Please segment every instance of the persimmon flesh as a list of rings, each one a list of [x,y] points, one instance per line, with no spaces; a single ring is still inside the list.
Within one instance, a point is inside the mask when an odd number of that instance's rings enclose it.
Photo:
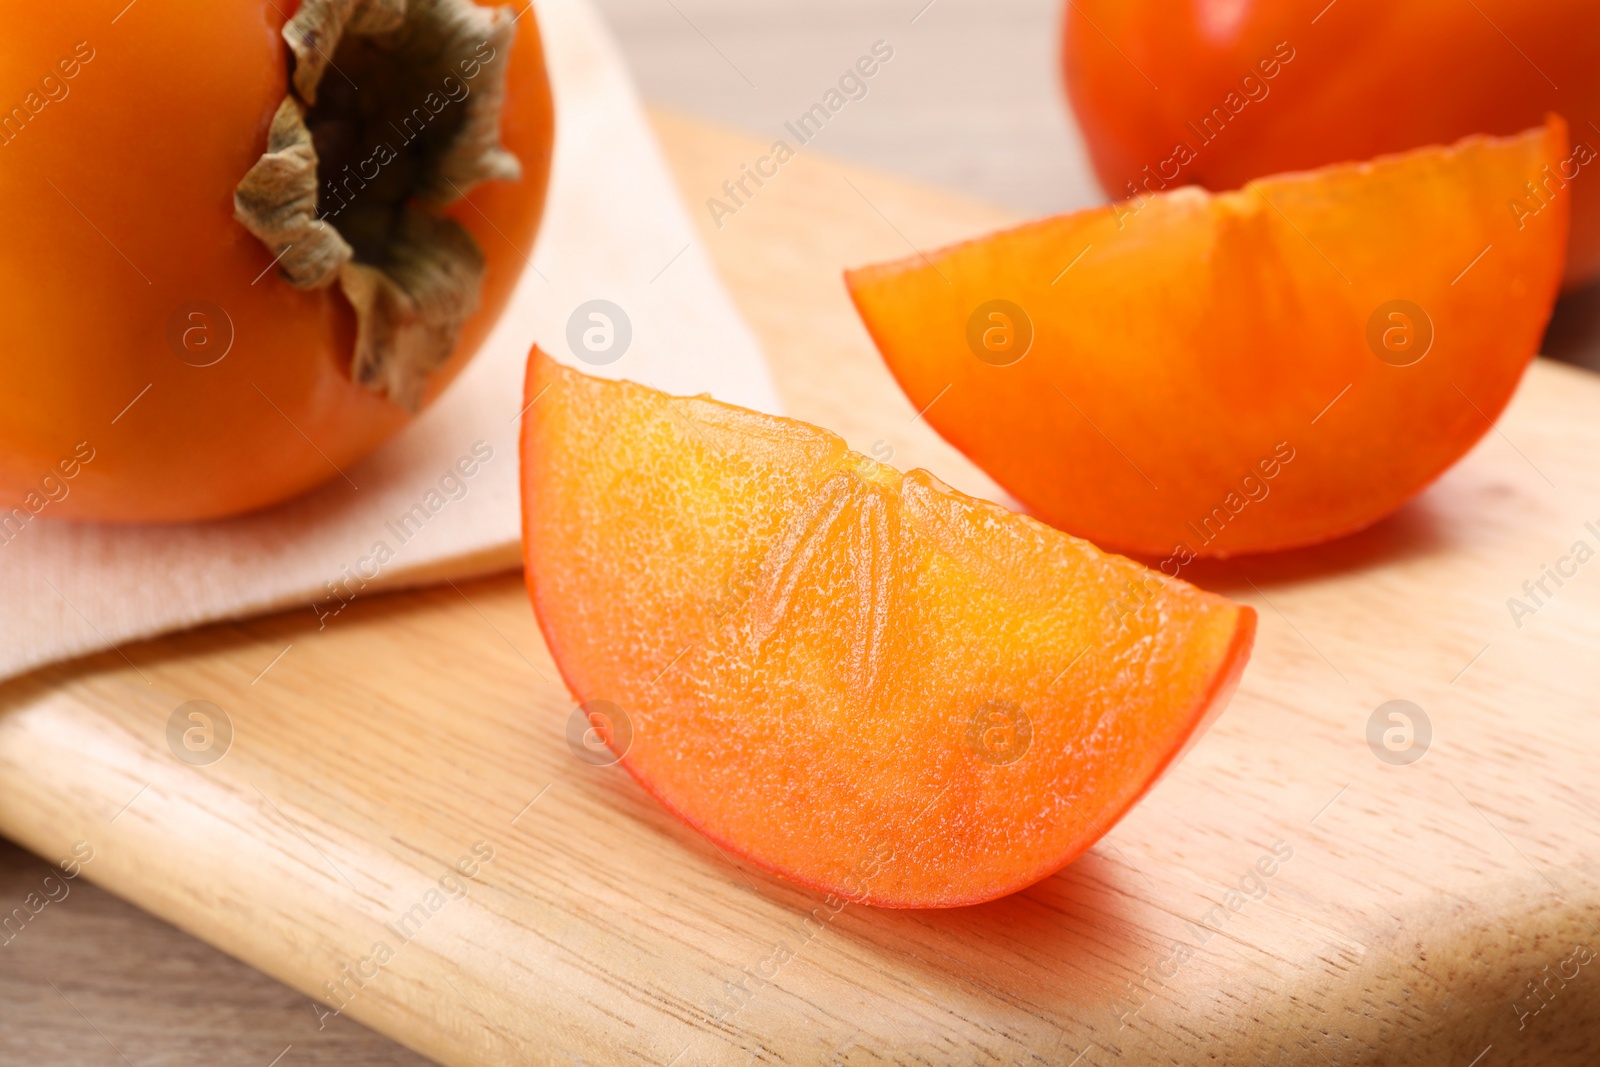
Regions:
[[[1113,198],[1196,183],[1217,191],[1237,188],[1252,178],[1398,152],[1480,133],[1509,135],[1538,123],[1552,110],[1566,117],[1573,136],[1553,168],[1554,179],[1522,192],[1518,201],[1532,208],[1552,196],[1571,197],[1572,237],[1566,277],[1569,288],[1600,276],[1600,128],[1600,0],[1337,0],[1073,0],[1065,5],[1063,68],[1068,91],[1100,182]]]
[[[698,398],[675,398],[632,383],[602,381],[559,366],[536,350],[530,360],[522,434],[524,545],[528,583],[543,634],[567,684],[622,760],[647,791],[723,849],[800,883],[880,906],[929,907],[978,903],[1030,885],[1075,858],[1114,824],[1225,704],[1249,657],[1255,612],[1151,571],[990,503],[960,495],[920,469],[904,474],[864,458],[826,430]]]
[[[177,521],[232,515],[285,499],[338,475],[404,426],[414,413],[351,378],[355,317],[339,288],[304,291],[285,283],[272,251],[235,219],[234,190],[266,149],[269,124],[288,90],[289,55],[282,29],[300,5],[279,0],[162,4],[85,0],[36,6],[8,21],[0,47],[0,313],[0,514],[117,521]],[[468,230],[485,260],[481,294],[447,361],[430,374],[421,406],[435,398],[472,355],[502,312],[530,251],[544,203],[554,114],[534,13],[524,11],[509,51],[499,140],[521,165],[518,181],[485,181],[439,213]],[[462,105],[460,90],[432,121],[436,130]]]
[[[1173,575],[1191,558],[1282,549],[1315,543],[1360,529],[1397,509],[1467,452],[1504,408],[1536,350],[1557,293],[1567,232],[1566,198],[1519,220],[1504,205],[1565,151],[1565,124],[1553,116],[1547,126],[1510,138],[1473,137],[1456,145],[1260,180],[1237,192],[1211,194],[1194,187],[1037,222],[921,256],[847,273],[848,288],[870,333],[911,402],[933,426],[1045,521],[1097,544],[1154,559]]]

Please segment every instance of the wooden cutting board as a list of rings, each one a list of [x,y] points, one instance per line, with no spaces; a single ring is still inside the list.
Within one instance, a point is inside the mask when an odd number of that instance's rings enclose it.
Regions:
[[[321,628],[312,610],[220,626],[41,671],[0,688],[0,831],[52,860],[92,854],[81,875],[445,1064],[1039,1063],[1044,1064],[1592,1064],[1600,1053],[1600,721],[1600,562],[1574,563],[1574,542],[1600,548],[1600,378],[1541,360],[1495,433],[1421,499],[1373,530],[1322,549],[1207,567],[1197,579],[1261,612],[1259,646],[1235,701],[1202,741],[1107,838],[1067,870],[998,903],[943,912],[829,909],[820,898],[735,861],[650,801],[621,769],[582,762],[566,741],[571,710],[516,576],[356,601]],[[660,134],[723,275],[768,349],[790,413],[841,431],[855,447],[990,496],[995,487],[934,436],[894,387],[848,306],[839,269],[980,232],[1011,220],[997,211],[800,153],[718,227],[702,205],[766,145],[659,115]],[[1520,620],[1506,606],[1548,566],[1574,572]]]

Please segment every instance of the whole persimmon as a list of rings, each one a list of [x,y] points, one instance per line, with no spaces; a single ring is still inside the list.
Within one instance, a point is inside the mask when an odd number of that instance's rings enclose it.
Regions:
[[[80,0],[37,6],[8,21],[0,43],[0,505],[6,541],[36,515],[96,521],[183,521],[234,515],[284,500],[339,475],[397,431],[462,369],[503,311],[529,254],[545,201],[554,111],[534,13],[458,0],[177,0]]]
[[[1551,173],[1528,192],[1542,202],[1570,196],[1572,228],[1565,283],[1570,289],[1600,275],[1600,24],[1600,0],[1098,0],[1070,0],[1065,9],[1064,70],[1066,86],[1101,183],[1114,200],[1193,183],[1218,191],[1236,188],[1253,178],[1451,142],[1475,133],[1508,135],[1538,124],[1553,110],[1567,118],[1573,141]]]

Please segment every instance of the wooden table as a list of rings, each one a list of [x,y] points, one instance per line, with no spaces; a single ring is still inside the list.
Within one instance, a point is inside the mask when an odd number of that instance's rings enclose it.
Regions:
[[[1197,748],[1104,842],[1062,874],[994,905],[936,913],[848,908],[727,1020],[713,1008],[818,901],[729,859],[652,803],[622,772],[575,761],[562,737],[569,710],[516,577],[358,602],[323,633],[298,615],[243,622],[124,649],[150,683],[114,654],[44,671],[0,688],[0,830],[53,860],[85,841],[96,850],[83,875],[307,993],[336,982],[350,1008],[315,1039],[310,1003],[158,932],[98,973],[85,962],[107,938],[94,916],[120,909],[79,882],[16,939],[61,935],[33,971],[7,961],[9,1047],[53,1049],[92,1033],[136,1061],[265,1063],[278,1053],[403,1063],[339,1026],[354,1017],[445,1063],[632,1063],[1127,1062],[1589,1064],[1600,1046],[1600,970],[1574,964],[1573,945],[1600,946],[1600,840],[1595,799],[1600,581],[1585,573],[1519,631],[1503,603],[1600,515],[1600,380],[1541,362],[1497,431],[1427,496],[1373,530],[1324,549],[1207,568],[1200,581],[1256,605],[1263,618],[1258,651],[1235,703]],[[837,269],[999,226],[1006,213],[802,153],[744,211],[704,236],[742,307],[767,346],[789,411],[986,496],[994,487],[924,426],[887,376],[845,300]],[[752,142],[665,115],[659,125],[687,199],[701,200],[757,148]],[[165,734],[173,708],[191,698],[230,707],[237,733],[226,759],[201,768],[174,761]],[[1418,702],[1433,724],[1431,747],[1408,766],[1376,759],[1366,739],[1373,710],[1396,697]],[[183,966],[206,966],[180,1025],[203,1056],[152,1035],[175,1017],[126,992]],[[434,910],[429,895],[451,867],[486,845],[495,857]],[[373,963],[372,947],[424,904],[391,961]],[[118,1062],[102,1046],[79,1045],[75,1062]],[[253,994],[287,1013],[232,1014]],[[262,663],[291,641],[296,649],[252,688]],[[1537,1000],[1528,984],[1577,967]],[[13,894],[44,872],[25,862]],[[243,1035],[221,1052],[207,1034]]]
[[[50,902],[0,950],[0,1061],[7,1064],[90,1065],[121,1063],[119,1053],[138,1065],[247,1064],[265,1067],[281,1054],[280,1067],[312,1064],[407,1067],[428,1061],[348,1019],[335,1019],[322,1029],[305,996],[87,882],[51,881],[52,865],[8,843],[0,843],[0,900],[7,909],[22,905],[31,892]]]

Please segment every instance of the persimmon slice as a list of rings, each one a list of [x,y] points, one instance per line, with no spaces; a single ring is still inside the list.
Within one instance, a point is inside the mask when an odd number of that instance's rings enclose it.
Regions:
[[[1490,428],[1537,350],[1562,274],[1571,193],[1556,170],[1568,154],[1563,121],[1553,116],[1545,127],[1510,138],[1471,137],[1455,145],[1261,180],[1222,195],[1187,188],[1037,222],[918,257],[847,272],[847,284],[865,325],[909,398],[933,426],[1046,522],[1110,548],[1174,560],[1297,547],[1358,530],[1393,511],[1445,471]]]
[[[920,469],[904,474],[869,460],[823,429],[698,398],[675,398],[636,384],[598,380],[555,364],[535,348],[529,366],[522,440],[524,547],[530,594],[547,643],[574,698],[628,719],[603,733],[644,789],[722,848],[792,880],[854,900],[899,907],[955,906],[992,899],[1044,878],[1085,850],[1131,806],[1228,699],[1249,655],[1255,612],[946,486]]]

